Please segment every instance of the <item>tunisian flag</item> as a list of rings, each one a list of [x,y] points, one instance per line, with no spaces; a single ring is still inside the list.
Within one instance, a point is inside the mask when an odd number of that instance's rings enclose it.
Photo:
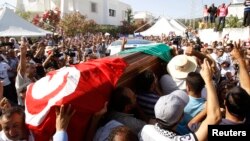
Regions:
[[[123,73],[127,65],[122,59],[118,58],[105,58],[101,59],[95,60],[73,66],[67,67],[62,68],[58,70],[50,72],[43,78],[36,82],[30,85],[27,90],[25,104],[25,112],[26,116],[25,121],[28,127],[32,132],[36,141],[48,141],[52,137],[55,132],[55,106],[66,105],[71,104],[76,111],[70,122],[70,124],[67,131],[70,141],[82,141],[87,136],[86,134],[92,115],[96,112],[103,108],[104,104],[109,98],[111,92],[115,86],[118,80]]]

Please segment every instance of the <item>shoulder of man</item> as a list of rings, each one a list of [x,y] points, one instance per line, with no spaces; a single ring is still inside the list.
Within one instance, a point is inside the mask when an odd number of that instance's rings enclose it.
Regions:
[[[184,135],[178,135],[174,137],[174,140],[177,141],[198,141],[198,140],[195,134],[191,133]]]
[[[12,140],[8,139],[3,130],[0,132],[0,141],[10,141]]]

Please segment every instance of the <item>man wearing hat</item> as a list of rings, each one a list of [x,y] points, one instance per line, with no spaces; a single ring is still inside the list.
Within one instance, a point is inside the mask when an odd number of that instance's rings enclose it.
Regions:
[[[186,106],[189,100],[188,95],[184,92],[180,90],[177,90],[168,95],[162,96],[157,102],[154,109],[155,110],[156,124],[154,125],[145,125],[142,130],[139,136],[141,141],[167,141],[165,140],[172,141],[197,141],[195,140],[202,141],[207,140],[208,134],[208,125],[214,125],[219,123],[221,119],[221,114],[218,99],[215,88],[212,81],[212,70],[206,58],[205,60],[200,73],[205,82],[207,89],[207,116],[205,120],[201,124],[199,129],[195,133],[191,133],[184,135],[179,136],[176,130],[176,126],[182,118],[183,116],[184,107]]]
[[[170,93],[177,89],[184,90],[186,89],[186,82],[185,80],[189,72],[193,72],[196,71],[197,65],[197,63],[194,57],[189,56],[185,55],[178,55],[171,59],[167,66],[167,70],[169,74],[163,75],[160,80],[161,87],[165,95]]]

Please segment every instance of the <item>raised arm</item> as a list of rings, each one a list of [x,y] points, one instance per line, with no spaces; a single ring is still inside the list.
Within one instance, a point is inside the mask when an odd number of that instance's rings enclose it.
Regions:
[[[235,47],[231,53],[232,57],[238,62],[239,68],[239,74],[240,84],[243,89],[247,91],[250,96],[250,77],[247,70],[247,66],[246,65],[243,57],[240,52],[238,47]]]
[[[214,85],[212,79],[212,70],[207,60],[208,59],[204,59],[204,63],[203,63],[201,71],[201,75],[205,82],[207,90],[207,115],[206,119],[202,122],[200,127],[199,128],[195,133],[197,137],[198,141],[203,141],[207,140],[208,134],[208,125],[213,125],[218,124],[218,123],[221,119],[221,114],[218,99]]]
[[[17,69],[17,72],[21,74],[22,77],[24,77],[26,72],[26,61],[27,47],[26,43],[22,42],[21,46],[20,47],[20,60],[19,65]]]
[[[68,136],[66,131],[68,127],[70,121],[75,112],[76,111],[72,109],[71,105],[70,104],[67,108],[63,105],[59,107],[56,107],[56,132],[54,136],[53,137],[53,141],[68,141]]]
[[[43,63],[42,66],[45,68],[50,61],[54,54],[54,52],[51,52],[51,53],[46,59]]]
[[[207,114],[206,103],[204,105],[205,108],[194,117],[189,121],[188,126],[191,130],[192,128],[192,126],[198,124],[196,123],[201,123],[206,117]]]
[[[190,56],[192,55],[196,57],[202,61],[202,63],[205,58],[206,58],[210,65],[213,63],[213,60],[207,56],[198,51],[195,51],[193,47],[191,46],[189,47],[187,47],[185,51],[186,56],[187,55],[191,55]]]
[[[122,51],[126,50],[125,49],[125,46],[127,42],[127,39],[124,37],[122,41],[121,50]]]

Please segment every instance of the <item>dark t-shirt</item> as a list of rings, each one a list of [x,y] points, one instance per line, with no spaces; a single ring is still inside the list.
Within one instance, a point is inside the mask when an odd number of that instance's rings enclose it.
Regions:
[[[209,15],[216,16],[217,12],[217,7],[209,7],[208,12],[211,14]]]

